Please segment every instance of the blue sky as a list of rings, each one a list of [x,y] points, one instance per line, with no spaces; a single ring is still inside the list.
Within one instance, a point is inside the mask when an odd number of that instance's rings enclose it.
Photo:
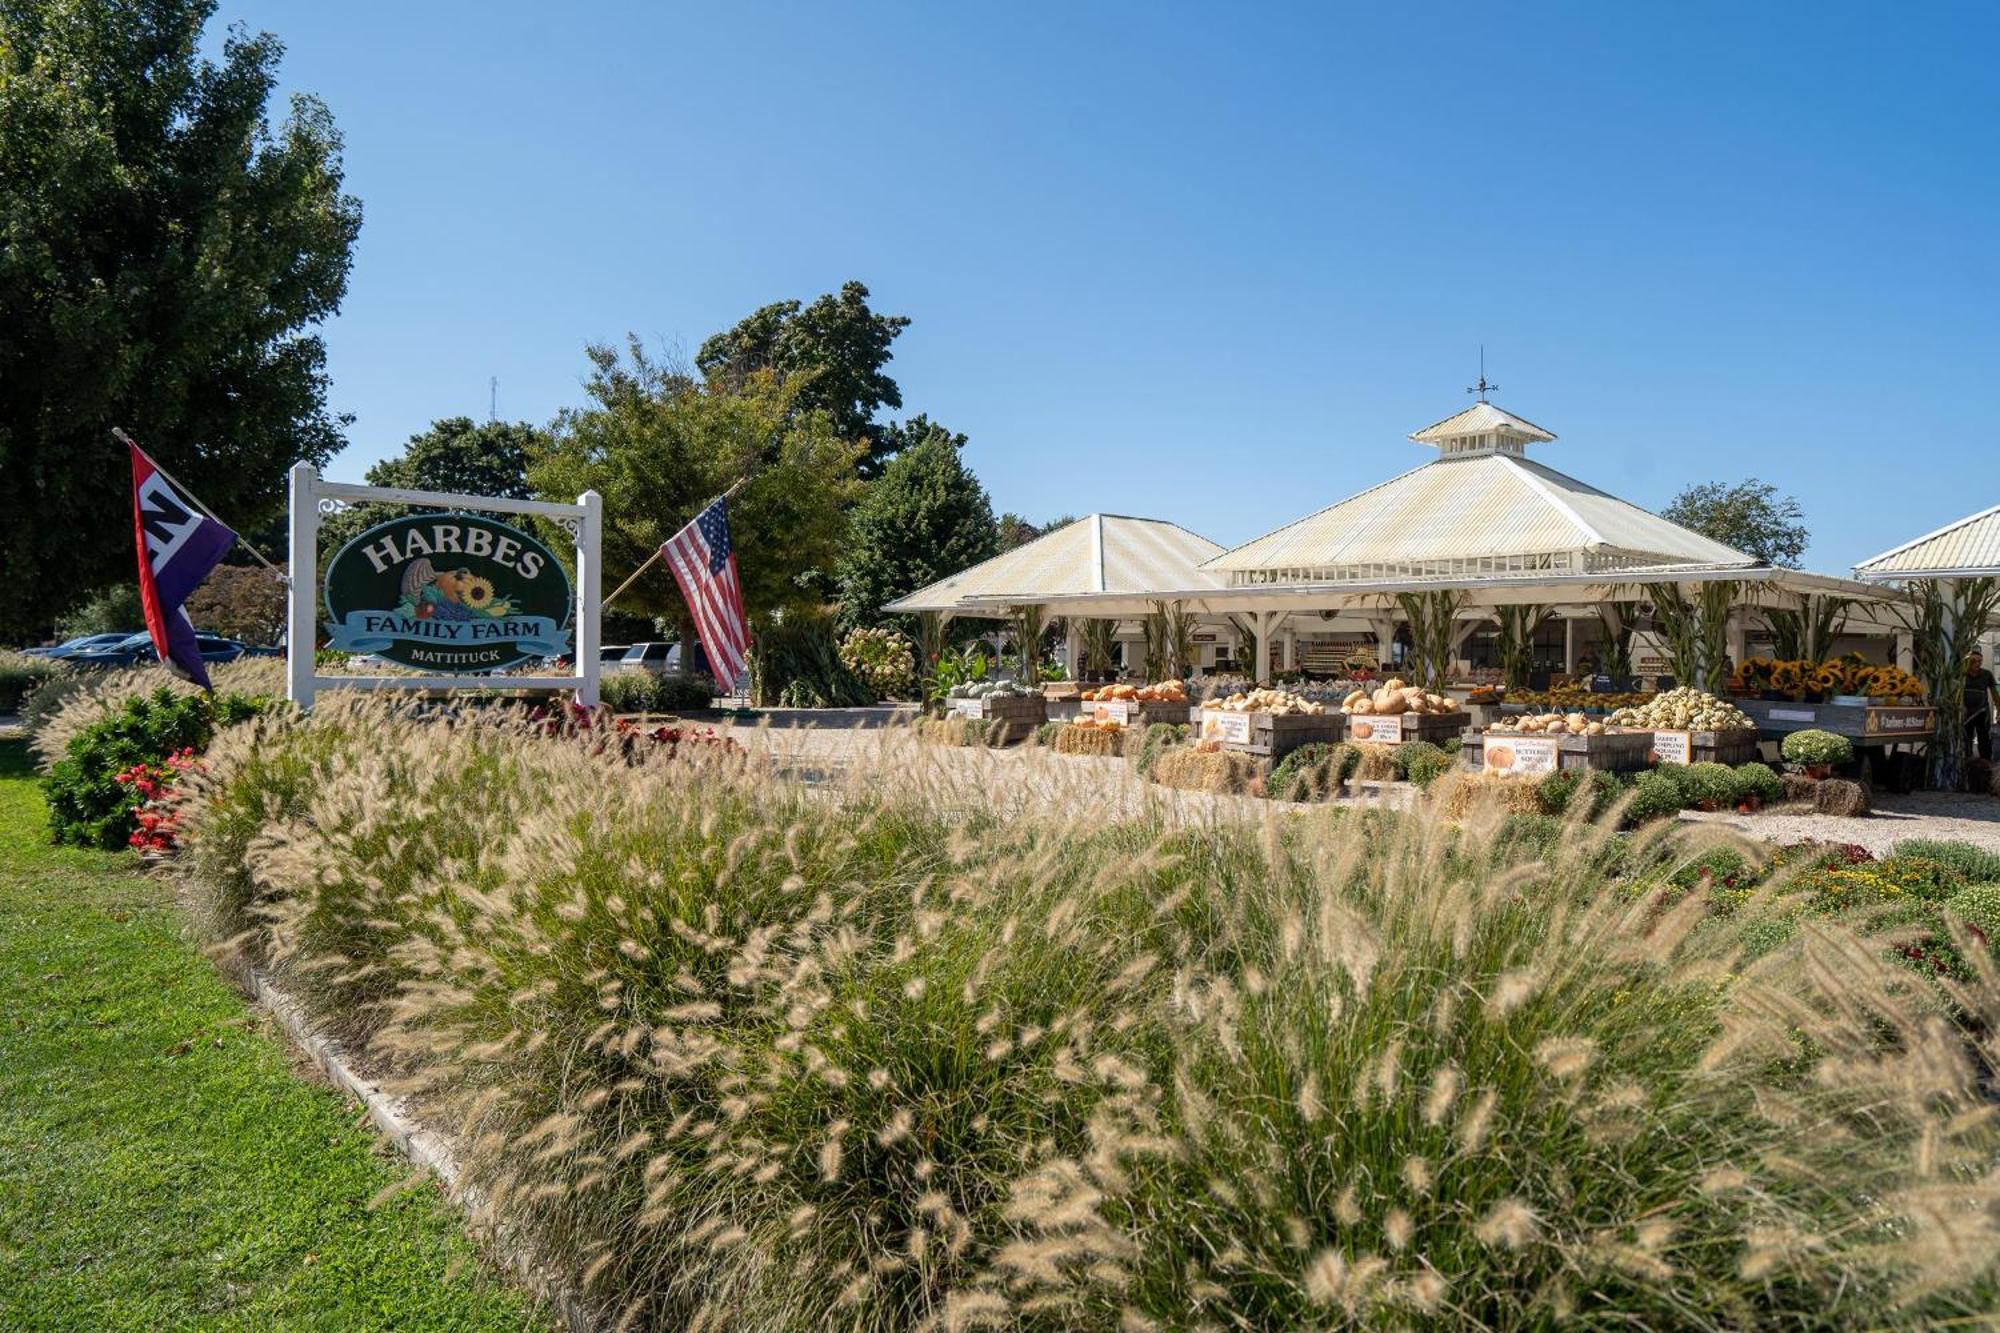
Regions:
[[[336,406],[358,417],[332,475],[352,478],[438,415],[484,415],[495,375],[502,417],[542,421],[581,398],[585,343],[636,334],[683,353],[761,303],[867,282],[878,308],[913,316],[892,365],[906,404],[971,435],[968,458],[1002,507],[1037,518],[1096,510],[1165,517],[1232,545],[1425,460],[1406,434],[1463,406],[1483,341],[1500,403],[1559,434],[1536,458],[1653,509],[1690,481],[1759,475],[1801,498],[1815,534],[1807,564],[1829,572],[2000,498],[1994,385],[2000,365],[2000,82],[1991,72],[2000,6],[1767,5],[1312,6],[474,4],[225,0],[219,18],[275,31],[286,43],[285,82],[325,98],[346,136],[348,184],[367,210],[347,302],[327,331]]]

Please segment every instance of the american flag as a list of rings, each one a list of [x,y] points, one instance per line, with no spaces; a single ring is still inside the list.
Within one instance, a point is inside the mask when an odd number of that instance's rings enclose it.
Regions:
[[[681,590],[718,684],[731,692],[746,674],[749,634],[724,500],[718,498],[661,548]]]

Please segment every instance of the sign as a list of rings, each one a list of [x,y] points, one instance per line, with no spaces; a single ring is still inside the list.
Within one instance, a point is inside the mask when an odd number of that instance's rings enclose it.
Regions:
[[[1864,717],[1864,735],[1870,738],[1930,738],[1936,731],[1935,708],[1926,707],[1870,707]]]
[[[1398,714],[1357,714],[1348,716],[1347,735],[1351,740],[1385,744],[1400,744],[1403,740],[1403,717]]]
[[[1558,771],[1559,763],[1559,741],[1551,736],[1496,735],[1490,732],[1485,735],[1482,750],[1482,768],[1486,774],[1502,777],[1526,776],[1537,777]]]
[[[1100,700],[1098,701],[1084,701],[1081,705],[1082,716],[1128,725],[1137,706],[1130,700]]]
[[[1201,713],[1198,734],[1199,739],[1247,745],[1251,743],[1251,715],[1246,713],[1204,708]]]
[[[976,698],[950,699],[950,716],[977,719],[984,717],[984,700]]]
[[[1693,733],[1687,730],[1654,730],[1652,734],[1652,758],[1659,763],[1687,765],[1692,763]]]
[[[374,526],[353,539],[327,563],[323,580],[328,646],[341,651],[374,654],[404,667],[444,674],[487,673],[569,653],[572,594],[568,575],[553,553],[534,536],[490,518],[466,513],[427,513],[402,516]]]

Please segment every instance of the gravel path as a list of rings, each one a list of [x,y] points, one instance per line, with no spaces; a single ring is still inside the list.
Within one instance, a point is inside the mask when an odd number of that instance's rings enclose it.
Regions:
[[[1877,854],[1889,852],[1897,842],[1916,838],[1964,841],[2000,853],[2000,798],[1937,792],[1920,792],[1907,795],[1878,794],[1874,813],[1861,818],[1842,818],[1817,814],[1803,806],[1780,806],[1751,817],[1732,813],[1685,813],[1684,820],[1726,823],[1752,837],[1781,844],[1807,840],[1858,844]]]

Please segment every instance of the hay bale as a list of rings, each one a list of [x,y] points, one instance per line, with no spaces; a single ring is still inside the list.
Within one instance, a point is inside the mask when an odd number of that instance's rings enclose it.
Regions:
[[[928,743],[952,747],[980,746],[988,743],[988,725],[984,720],[961,718],[942,718],[938,719],[920,719],[914,724],[917,738]]]
[[[1240,794],[1248,792],[1252,779],[1264,777],[1264,764],[1254,757],[1230,751],[1204,751],[1191,747],[1174,747],[1161,754],[1153,767],[1153,780],[1163,786],[1221,794]]]
[[[1826,779],[1818,783],[1814,795],[1814,807],[1817,813],[1842,817],[1859,817],[1869,813],[1872,805],[1869,789],[1861,783],[1840,779]]]
[[[1397,777],[1396,762],[1398,747],[1384,744],[1357,743],[1354,748],[1360,752],[1360,762],[1353,775],[1357,780],[1372,781],[1394,781]]]
[[[1502,778],[1479,772],[1455,770],[1441,776],[1432,783],[1427,796],[1445,819],[1460,823],[1479,810],[1497,809],[1507,814],[1540,814],[1541,805],[1536,783],[1518,778]]]
[[[1802,773],[1787,772],[1781,775],[1782,789],[1782,799],[1788,802],[1811,802],[1815,800],[1815,794],[1820,781]]]
[[[1067,724],[1056,735],[1053,748],[1057,753],[1109,757],[1119,755],[1124,751],[1125,733]]]

